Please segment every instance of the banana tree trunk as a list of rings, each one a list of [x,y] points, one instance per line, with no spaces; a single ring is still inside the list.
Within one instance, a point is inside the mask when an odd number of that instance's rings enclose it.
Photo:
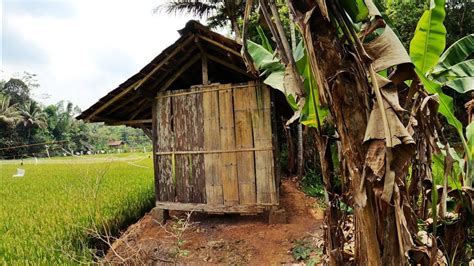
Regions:
[[[298,145],[297,152],[297,174],[300,178],[301,177],[304,175],[304,156],[303,137],[303,128],[302,124],[298,124],[297,127],[297,141]]]
[[[325,103],[329,108],[339,135],[341,144],[345,171],[341,174],[343,179],[350,180],[350,193],[353,201],[355,229],[355,257],[357,265],[381,265],[383,257],[390,265],[400,263],[402,255],[398,253],[395,211],[388,206],[384,206],[389,210],[384,217],[378,210],[373,187],[363,179],[363,171],[367,154],[368,148],[363,141],[368,122],[370,109],[368,98],[370,89],[366,76],[355,56],[349,54],[344,46],[344,40],[339,39],[337,29],[315,2],[309,3],[290,0],[292,10],[295,14],[295,19],[300,26],[307,50],[313,73],[317,80],[319,89],[321,102]],[[334,259],[329,264],[339,264]],[[386,236],[376,234],[383,231]],[[381,248],[385,244],[388,249],[384,250]],[[338,253],[331,250],[327,253]]]
[[[298,123],[297,128],[297,144],[298,142],[297,151],[297,175],[301,178],[304,174],[304,156],[303,135],[303,125]],[[295,26],[293,22],[294,18],[293,19],[293,15],[290,11],[289,15],[290,23],[290,33],[291,45],[292,51],[295,51],[297,46],[296,41],[296,35]]]

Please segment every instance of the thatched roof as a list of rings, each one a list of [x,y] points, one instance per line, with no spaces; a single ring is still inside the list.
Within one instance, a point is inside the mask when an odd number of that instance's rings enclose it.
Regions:
[[[107,144],[108,146],[117,147],[115,146],[120,146],[124,144],[124,142],[120,140],[110,140],[112,141],[108,141]]]
[[[150,127],[151,115],[151,104],[153,99],[159,91],[189,88],[192,85],[202,84],[201,60],[201,54],[206,54],[208,59],[209,82],[232,83],[243,82],[257,78],[247,72],[245,65],[240,55],[241,45],[236,42],[210,30],[196,21],[188,21],[184,29],[178,31],[181,36],[176,42],[167,48],[141,70],[109,93],[77,117],[77,119],[83,119],[89,122],[105,122],[109,124],[125,124],[140,127]]]

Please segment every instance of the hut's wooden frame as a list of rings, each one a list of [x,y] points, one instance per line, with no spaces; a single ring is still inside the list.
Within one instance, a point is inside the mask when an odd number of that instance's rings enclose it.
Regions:
[[[154,141],[156,206],[163,209],[220,213],[257,213],[278,205],[279,172],[276,159],[278,155],[276,134],[274,134],[275,120],[271,93],[271,89],[257,82],[251,81],[244,84],[215,84],[196,86],[190,89],[161,92],[155,99],[152,123]],[[185,138],[186,133],[177,132],[182,135],[177,137],[171,128],[176,127],[171,110],[171,106],[191,117],[188,126],[196,119],[203,119],[197,129],[191,124],[192,131],[197,130],[204,135],[201,143],[189,150],[182,150],[175,143],[177,138]],[[192,174],[194,179],[202,178],[201,182],[194,180],[195,183],[185,185],[171,179],[184,178],[194,170],[197,174]],[[183,190],[201,186],[198,192],[202,196],[183,195]],[[183,109],[174,105],[187,100],[175,100],[186,97],[194,104]],[[176,164],[186,164],[191,170],[176,171],[183,166]],[[197,116],[187,112],[186,108],[194,112],[198,110],[203,111]],[[223,166],[227,161],[234,170],[228,171],[229,165]],[[205,81],[206,69],[202,68],[202,74]],[[209,103],[210,99],[215,99],[217,103]],[[210,118],[209,113],[218,112]],[[195,158],[200,155],[201,161]],[[190,138],[186,143],[194,141]],[[228,102],[218,103],[223,100]],[[211,109],[217,106],[217,110]],[[194,190],[189,194],[195,194]],[[200,165],[202,169],[198,171]]]
[[[104,122],[110,125],[125,125],[140,128],[153,140],[153,150],[157,207],[164,210],[200,211],[216,213],[257,213],[278,206],[280,174],[278,159],[279,155],[276,125],[274,95],[273,90],[262,85],[257,77],[247,71],[244,63],[240,54],[241,45],[235,42],[209,30],[195,21],[190,21],[180,32],[182,36],[177,42],[166,49],[138,73],[129,79],[81,114],[78,118],[93,122]],[[199,94],[214,93],[218,94],[226,90],[243,89],[251,87],[255,88],[259,87],[268,92],[268,102],[269,119],[266,128],[269,133],[266,146],[212,148],[207,146],[204,150],[189,149],[173,150],[158,150],[157,145],[157,110],[158,102],[165,97],[180,97],[184,98]],[[274,187],[269,196],[272,200],[241,201],[239,196],[238,202],[208,202],[208,198],[199,201],[178,199],[160,200],[160,170],[157,162],[157,158],[169,156],[220,156],[225,157],[231,154],[236,157],[243,154],[254,154],[254,168],[264,164],[256,162],[256,153],[271,152],[271,164],[265,163],[272,167],[271,181]],[[196,71],[196,67],[200,68],[198,81]],[[224,75],[215,72],[225,70]],[[227,82],[232,79],[239,82]],[[189,84],[189,79],[196,83]],[[189,78],[189,74],[195,75]]]

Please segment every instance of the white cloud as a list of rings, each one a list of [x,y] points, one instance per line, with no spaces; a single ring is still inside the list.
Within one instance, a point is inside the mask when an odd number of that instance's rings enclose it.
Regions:
[[[40,86],[34,93],[38,95],[46,93],[52,96],[48,99],[41,99],[44,103],[49,104],[64,100],[69,100],[85,109],[129,77],[137,72],[165,48],[173,43],[179,36],[177,30],[182,28],[191,17],[168,15],[163,13],[153,14],[152,9],[165,0],[118,1],[108,0],[71,0],[67,1],[39,0],[3,0],[2,21],[2,69],[6,80],[11,73],[26,71],[37,74]]]

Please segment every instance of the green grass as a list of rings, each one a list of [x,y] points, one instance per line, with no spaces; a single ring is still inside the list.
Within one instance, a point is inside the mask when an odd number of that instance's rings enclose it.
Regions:
[[[22,167],[19,161],[0,161],[0,264],[39,264],[82,262],[92,262],[93,258],[90,247],[94,240],[86,232],[95,226],[100,227],[101,234],[109,230],[113,233],[138,219],[154,205],[152,161],[147,154],[139,153],[113,157],[104,155],[45,159],[40,159],[37,164],[32,160],[27,160]],[[17,168],[23,168],[27,171],[24,177],[12,177]]]
[[[300,187],[303,192],[309,196],[319,198],[324,196],[324,187],[323,183],[322,178],[318,172],[312,169],[307,169],[305,176],[304,175],[300,181]]]

